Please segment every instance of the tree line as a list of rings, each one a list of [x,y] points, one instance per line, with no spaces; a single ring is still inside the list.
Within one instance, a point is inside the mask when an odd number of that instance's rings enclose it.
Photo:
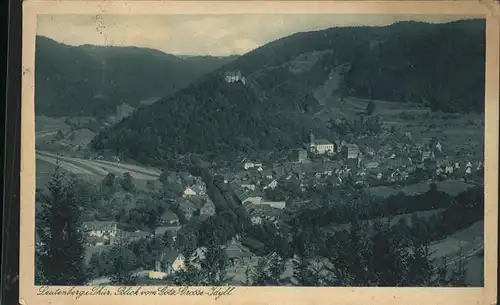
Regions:
[[[84,260],[85,251],[81,223],[82,212],[74,182],[56,170],[51,181],[47,184],[48,192],[39,194],[41,206],[38,212],[37,229],[39,240],[36,249],[36,282],[41,284],[64,285],[77,285],[99,276],[110,276],[113,284],[137,284],[133,274],[134,269],[151,269],[160,252],[166,248],[175,248],[184,255],[186,267],[165,280],[178,284],[192,284],[211,285],[228,281],[227,271],[230,265],[226,254],[221,247],[237,235],[257,240],[264,245],[261,262],[248,270],[246,283],[250,285],[271,285],[284,284],[312,286],[325,285],[354,286],[463,285],[465,276],[465,267],[462,258],[453,274],[435,267],[428,245],[433,238],[428,227],[414,232],[412,238],[404,238],[400,231],[385,223],[376,223],[368,228],[360,219],[362,215],[358,198],[355,193],[345,201],[351,203],[350,224],[349,228],[332,232],[325,231],[321,222],[315,220],[312,214],[292,218],[289,223],[290,232],[286,233],[267,222],[260,225],[251,225],[248,213],[221,178],[212,176],[208,168],[201,161],[194,158],[193,173],[203,177],[211,198],[216,206],[216,214],[204,220],[194,217],[183,225],[174,242],[169,234],[133,242],[127,245],[118,243],[109,250],[93,256],[88,266]],[[460,226],[472,220],[459,214],[464,210],[473,217],[480,217],[481,190],[472,190],[458,196],[452,205],[443,214],[443,232],[450,233],[452,226]],[[200,262],[190,261],[195,249],[205,248],[204,258]],[[290,259],[293,263],[294,275],[287,279],[283,274]]]

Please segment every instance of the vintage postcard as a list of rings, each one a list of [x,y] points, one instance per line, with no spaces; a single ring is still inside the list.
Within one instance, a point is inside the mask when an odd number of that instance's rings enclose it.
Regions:
[[[499,9],[494,2],[398,2],[261,1],[25,1],[23,34],[20,304],[246,304],[251,305],[364,304],[496,304],[499,66]]]

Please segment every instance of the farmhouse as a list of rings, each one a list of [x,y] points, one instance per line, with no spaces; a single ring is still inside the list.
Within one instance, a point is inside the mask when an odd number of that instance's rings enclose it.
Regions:
[[[161,252],[159,258],[155,262],[155,268],[154,272],[150,272],[149,277],[152,278],[160,279],[166,276],[174,273],[184,268],[184,259],[183,255],[172,249],[166,249]]]
[[[205,192],[204,188],[198,185],[193,185],[195,186],[188,187],[184,190],[183,195],[183,197],[186,197],[199,195],[203,195]]]
[[[236,263],[244,261],[244,260],[252,257],[253,255],[251,251],[246,247],[244,246],[239,242],[233,240],[224,249],[231,264],[236,264]]]

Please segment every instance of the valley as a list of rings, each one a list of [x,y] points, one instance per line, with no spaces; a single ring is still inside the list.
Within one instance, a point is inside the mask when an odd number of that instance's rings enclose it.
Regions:
[[[437,24],[404,22],[385,27],[346,27],[296,33],[265,44],[241,56],[224,58],[175,56],[144,48],[64,47],[42,39],[42,44],[58,49],[64,60],[85,60],[87,67],[73,67],[71,72],[45,70],[56,58],[41,49],[40,62],[45,62],[36,99],[36,149],[37,207],[53,204],[77,206],[82,223],[85,254],[84,264],[88,284],[133,283],[172,285],[222,284],[264,286],[482,286],[484,262],[484,84],[483,23],[476,20]],[[104,80],[67,84],[74,77],[102,76],[101,59],[114,66]],[[71,193],[62,201],[49,199],[59,189]],[[458,69],[467,57],[472,67]],[[127,267],[114,268],[109,262],[122,262]],[[44,247],[43,239],[37,238],[38,248]],[[125,67],[125,57],[135,62]],[[89,103],[76,107],[78,101]]]

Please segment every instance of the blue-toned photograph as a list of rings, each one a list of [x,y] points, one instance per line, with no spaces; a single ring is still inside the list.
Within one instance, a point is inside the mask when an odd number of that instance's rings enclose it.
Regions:
[[[275,286],[426,287],[484,287],[484,203],[485,19],[468,16],[349,15],[341,14],[185,15],[38,15],[35,64],[36,190],[35,285]]]

